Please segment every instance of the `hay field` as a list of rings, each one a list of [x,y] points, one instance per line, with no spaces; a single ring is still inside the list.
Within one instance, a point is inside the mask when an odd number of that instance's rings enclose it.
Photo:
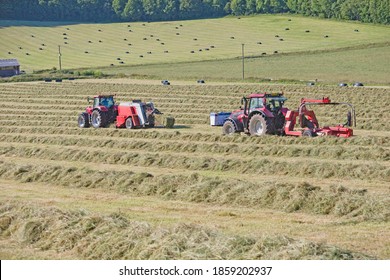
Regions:
[[[362,83],[389,84],[388,76],[389,40],[390,30],[388,26],[318,19],[289,15],[260,15],[236,18],[230,17],[215,19],[166,22],[139,22],[100,24],[23,22],[19,21],[0,21],[0,58],[17,58],[28,73],[35,70],[59,68],[58,46],[61,46],[62,69],[98,68],[105,72],[123,73],[129,75],[137,75],[156,76],[160,79],[178,79],[182,73],[191,72],[191,78],[241,79],[241,62],[233,60],[242,55],[242,44],[245,44],[245,56],[249,58],[246,75],[255,79],[263,79],[324,80],[330,82],[342,82],[338,79],[350,82],[362,79]],[[165,63],[185,63],[171,66],[167,72]],[[304,69],[302,75],[296,76],[296,69]],[[171,72],[177,67],[182,71]],[[146,66],[141,68],[132,68],[139,65]],[[195,67],[188,62],[197,62]],[[295,54],[286,58],[284,54]]]
[[[129,82],[122,80],[89,80],[58,83],[30,83],[0,84],[0,233],[0,258],[5,259],[283,259],[388,259],[390,255],[390,178],[389,89],[313,87],[296,86],[212,84],[202,85],[183,83],[164,86],[154,82]],[[211,111],[225,111],[238,108],[241,95],[257,90],[284,91],[289,100],[286,105],[295,108],[301,98],[329,96],[336,101],[350,101],[356,105],[358,123],[355,137],[348,139],[326,138],[300,138],[269,136],[258,138],[239,135],[232,137],[221,136],[221,127],[210,127],[208,116]],[[116,94],[118,102],[134,99],[152,100],[161,111],[176,118],[175,129],[156,128],[144,130],[106,129],[79,129],[76,124],[78,114],[86,105],[86,97],[108,92]],[[319,111],[319,122],[343,121],[335,111]]]

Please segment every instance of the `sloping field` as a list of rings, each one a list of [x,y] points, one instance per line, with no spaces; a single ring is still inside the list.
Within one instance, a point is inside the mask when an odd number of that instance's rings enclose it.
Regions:
[[[0,258],[55,259],[281,259],[388,259],[390,255],[390,133],[390,97],[390,90],[383,88],[349,88],[223,84],[207,85],[183,84],[164,87],[154,83],[129,83],[118,80],[96,81],[65,81],[61,83],[25,83],[0,85],[0,187]],[[356,136],[350,139],[326,138],[301,138],[269,136],[259,138],[240,135],[233,137],[221,136],[221,127],[210,127],[208,116],[211,111],[229,111],[238,107],[241,96],[258,90],[275,92],[283,90],[288,98],[287,106],[296,107],[302,97],[317,97],[328,96],[335,101],[353,102],[357,112]],[[108,92],[116,94],[118,102],[134,99],[152,100],[161,111],[176,118],[177,127],[173,129],[160,128],[131,130],[110,128],[102,129],[79,129],[76,124],[77,115],[86,107],[86,97]],[[344,122],[346,112],[318,109],[319,121],[325,123]]]
[[[62,69],[74,69],[82,67],[105,67],[129,74],[137,73],[127,66],[202,61],[217,61],[241,57],[243,43],[246,57],[280,57],[279,54],[292,53],[301,53],[293,64],[273,65],[273,61],[256,59],[255,69],[248,68],[248,77],[263,78],[298,79],[293,75],[296,71],[284,71],[285,65],[296,65],[295,70],[303,63],[305,67],[312,65],[312,52],[332,52],[333,59],[319,57],[315,63],[326,69],[336,69],[342,73],[353,71],[357,67],[360,71],[366,69],[360,66],[367,64],[365,57],[371,57],[375,60],[368,59],[368,76],[372,75],[371,67],[378,73],[386,70],[390,29],[386,26],[325,20],[288,15],[263,15],[237,18],[230,17],[217,19],[148,23],[144,22],[99,24],[51,23],[8,21],[0,21],[0,58],[18,58],[24,70],[28,71],[44,69],[59,68],[58,48],[61,47]],[[354,57],[346,57],[338,52],[346,48],[357,48],[366,52],[363,56],[358,54]],[[204,78],[212,75],[205,64],[197,73],[198,79],[203,72]],[[304,79],[330,79],[314,72],[312,77],[304,77]],[[383,77],[373,78],[369,82],[383,83],[388,82]],[[238,73],[232,78],[240,78],[241,63],[237,63]],[[346,79],[351,80],[361,78],[346,75]],[[219,70],[223,70],[223,64],[218,66]],[[257,72],[260,67],[266,72]],[[332,78],[341,78],[339,73]],[[153,72],[153,65],[149,70]],[[275,71],[279,75],[275,78]],[[384,50],[379,48],[386,46]]]

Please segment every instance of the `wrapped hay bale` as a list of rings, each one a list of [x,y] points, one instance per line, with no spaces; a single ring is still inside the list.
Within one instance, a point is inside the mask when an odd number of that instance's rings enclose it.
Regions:
[[[173,128],[175,123],[175,118],[170,116],[168,117],[166,117],[164,121],[164,126],[168,128]]]

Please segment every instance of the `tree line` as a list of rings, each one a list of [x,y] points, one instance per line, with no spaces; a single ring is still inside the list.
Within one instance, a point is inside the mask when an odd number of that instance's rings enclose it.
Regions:
[[[250,15],[254,14],[291,13],[324,18],[333,18],[349,20],[357,20],[363,22],[390,24],[390,0],[0,0],[0,19],[58,21],[84,21],[91,22],[132,21],[153,21],[210,18],[231,15]]]

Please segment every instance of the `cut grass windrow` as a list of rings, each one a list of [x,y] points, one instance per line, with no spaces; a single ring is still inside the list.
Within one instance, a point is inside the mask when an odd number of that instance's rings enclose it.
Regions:
[[[188,175],[161,175],[155,176],[149,173],[137,173],[129,171],[100,171],[87,168],[67,167],[56,165],[23,165],[0,161],[0,178],[24,183],[31,182],[49,183],[54,182],[59,186],[77,188],[84,188],[109,189],[135,196],[155,196],[165,199],[199,203],[210,203],[222,205],[241,206],[259,208],[269,208],[287,212],[303,212],[312,214],[333,215],[347,218],[356,221],[371,220],[390,221],[390,199],[386,197],[375,197],[366,190],[353,190],[340,186],[319,187],[306,183],[291,184],[269,183],[265,186],[261,182],[253,183],[237,179],[223,179],[216,177],[205,177],[195,173]]]

